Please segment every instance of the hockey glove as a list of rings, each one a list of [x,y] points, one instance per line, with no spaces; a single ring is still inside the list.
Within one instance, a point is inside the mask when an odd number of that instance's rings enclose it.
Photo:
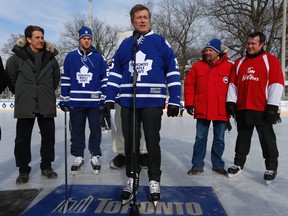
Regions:
[[[177,117],[179,113],[179,106],[172,105],[168,105],[167,112],[167,116],[170,117],[170,116],[173,117]]]
[[[228,130],[230,132],[232,130],[232,126],[229,120],[226,124],[226,130]]]
[[[192,106],[185,106],[187,113],[192,116],[194,115],[194,107]]]
[[[65,112],[71,111],[70,110],[69,101],[60,101],[58,104],[61,110]]]
[[[228,114],[234,118],[235,118],[236,110],[236,103],[232,102],[226,102],[226,109]]]
[[[275,124],[278,118],[278,106],[272,105],[267,104],[266,107],[266,109],[264,113],[264,121],[272,124]]]

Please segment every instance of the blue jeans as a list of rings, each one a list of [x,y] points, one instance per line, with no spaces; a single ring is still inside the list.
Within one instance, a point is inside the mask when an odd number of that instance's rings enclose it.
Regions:
[[[211,120],[201,119],[197,119],[196,128],[196,136],[194,145],[193,150],[192,165],[197,168],[203,171],[204,163],[204,159],[206,154],[207,144],[207,139]],[[225,145],[224,138],[226,126],[226,122],[224,121],[213,121],[213,140],[211,152],[211,157],[212,167],[213,169],[220,168],[224,168],[225,163],[222,159],[222,156],[224,151]]]

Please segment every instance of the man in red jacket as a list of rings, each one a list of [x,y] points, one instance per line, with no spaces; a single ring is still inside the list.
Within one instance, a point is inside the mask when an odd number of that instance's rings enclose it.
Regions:
[[[203,52],[202,60],[193,64],[186,77],[184,84],[185,107],[188,114],[192,115],[197,120],[196,127],[196,137],[193,149],[192,164],[192,168],[188,171],[188,175],[195,175],[204,171],[204,159],[206,154],[207,142],[207,138],[211,121],[213,124],[213,133],[214,135],[211,152],[212,170],[219,174],[226,175],[225,164],[222,158],[225,146],[224,139],[226,125],[229,117],[226,111],[226,99],[228,87],[228,83],[231,69],[233,65],[232,63],[228,61],[228,48],[222,45],[223,49],[221,53],[221,41],[216,38],[207,43]]]
[[[255,126],[258,134],[263,156],[265,160],[266,170],[264,174],[264,179],[269,182],[276,177],[278,164],[278,151],[276,141],[276,137],[272,125],[277,119],[278,108],[283,91],[284,81],[283,73],[279,61],[276,56],[266,53],[263,48],[265,43],[265,35],[260,32],[256,32],[249,35],[246,47],[246,55],[237,59],[232,70],[227,98],[227,109],[229,114],[236,117],[238,134],[236,142],[234,165],[228,168],[229,177],[237,175],[241,173],[251,146],[251,137]]]

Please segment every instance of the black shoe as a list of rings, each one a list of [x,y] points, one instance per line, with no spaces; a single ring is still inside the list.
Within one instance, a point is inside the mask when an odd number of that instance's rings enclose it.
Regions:
[[[218,174],[223,175],[227,175],[227,171],[223,168],[213,168],[212,170],[216,172]]]
[[[233,177],[238,175],[242,173],[242,168],[240,166],[236,165],[233,165],[229,167],[228,170],[228,175],[229,177]]]
[[[270,181],[274,180],[277,174],[277,170],[266,170],[264,174],[264,180],[266,180]]]
[[[192,166],[192,167],[188,172],[187,174],[190,175],[197,175],[203,172],[203,169],[202,169]]]
[[[47,168],[49,169],[45,169],[41,171],[41,175],[44,176],[45,176],[49,179],[52,179],[57,178],[57,173],[55,171],[54,172],[52,168]]]
[[[19,173],[19,174],[16,180],[16,184],[24,184],[28,182],[29,180],[29,174],[27,173],[22,172],[24,173]]]
[[[109,164],[110,168],[115,169],[121,169],[125,167],[126,163],[126,157],[124,155],[120,154],[119,154],[111,160]]]

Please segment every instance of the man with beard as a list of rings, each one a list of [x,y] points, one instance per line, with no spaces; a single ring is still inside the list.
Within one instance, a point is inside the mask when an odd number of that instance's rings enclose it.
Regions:
[[[184,90],[185,106],[187,113],[197,119],[196,128],[196,136],[193,149],[192,164],[192,168],[188,171],[188,175],[196,175],[202,173],[204,170],[204,159],[206,154],[207,142],[207,138],[211,121],[213,124],[213,140],[211,154],[212,170],[219,174],[224,175],[228,172],[223,168],[225,164],[222,158],[225,146],[224,138],[226,127],[229,117],[226,111],[226,99],[228,87],[228,84],[232,63],[228,61],[228,48],[224,46],[222,51],[221,48],[221,41],[215,38],[207,43],[202,53],[202,60],[199,61],[193,64],[186,77],[184,84]]]

